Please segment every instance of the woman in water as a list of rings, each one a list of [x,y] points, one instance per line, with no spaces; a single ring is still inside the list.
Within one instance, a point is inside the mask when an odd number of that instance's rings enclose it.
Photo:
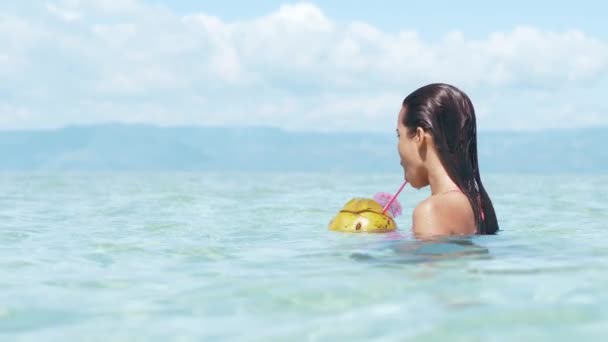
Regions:
[[[498,229],[497,218],[491,201],[481,181],[478,164],[475,114],[473,104],[465,93],[451,85],[438,83],[427,85],[418,89],[406,97],[399,112],[397,129],[398,149],[405,179],[415,188],[420,188],[430,185],[432,195],[417,205],[413,213],[413,233],[420,237],[461,234],[494,234]]]

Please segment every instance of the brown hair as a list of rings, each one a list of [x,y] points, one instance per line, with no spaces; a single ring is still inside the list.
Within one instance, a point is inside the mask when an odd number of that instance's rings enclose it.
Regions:
[[[403,105],[406,110],[403,123],[412,135],[419,126],[433,136],[439,157],[449,176],[467,197],[474,212],[478,234],[495,234],[499,229],[495,212],[490,198],[481,181],[478,164],[475,110],[471,101],[465,93],[453,86],[441,83],[435,83],[419,88],[404,99]]]

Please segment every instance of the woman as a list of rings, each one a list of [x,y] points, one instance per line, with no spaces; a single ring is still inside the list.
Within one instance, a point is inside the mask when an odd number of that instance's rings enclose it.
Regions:
[[[476,122],[474,108],[467,95],[455,87],[447,84],[435,83],[418,89],[406,97],[399,113],[397,132],[398,140],[398,149],[405,178],[414,188],[431,187],[431,196],[417,205],[413,214],[413,233],[419,237],[467,234],[494,234],[498,229],[497,218],[491,201],[481,182],[478,165],[476,134]]]

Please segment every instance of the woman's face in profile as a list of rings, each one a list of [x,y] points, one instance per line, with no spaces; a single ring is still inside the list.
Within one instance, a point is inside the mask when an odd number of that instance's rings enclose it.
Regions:
[[[411,136],[409,135],[408,128],[403,124],[406,113],[406,108],[402,107],[399,113],[397,125],[398,151],[400,159],[400,163],[403,168],[404,175],[404,179],[408,181],[412,187],[419,188],[428,185],[428,181],[426,179],[426,170],[424,167],[424,162],[420,156],[419,143],[420,137],[415,135]]]

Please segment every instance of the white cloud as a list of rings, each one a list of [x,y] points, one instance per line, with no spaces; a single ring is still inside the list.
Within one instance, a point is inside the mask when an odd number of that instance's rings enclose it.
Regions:
[[[402,97],[425,83],[439,81],[453,83],[468,92],[476,105],[480,128],[511,128],[520,129],[608,123],[608,113],[600,100],[608,85],[608,42],[591,37],[580,31],[553,32],[531,27],[516,27],[508,31],[494,33],[482,39],[468,39],[461,31],[448,32],[438,41],[424,41],[416,31],[385,32],[367,22],[336,23],[318,7],[309,3],[285,5],[264,16],[242,21],[229,21],[204,13],[179,14],[169,9],[133,0],[120,2],[105,0],[82,1],[65,0],[55,3],[39,3],[41,11],[26,18],[9,13],[0,15],[0,73],[8,85],[0,89],[1,112],[0,127],[35,127],[97,122],[111,120],[165,124],[263,124],[300,129],[392,129]]]
[[[53,4],[47,4],[46,7],[49,13],[67,22],[70,22],[78,20],[82,18],[82,14],[80,12],[72,10],[65,8],[58,7],[57,5]]]

